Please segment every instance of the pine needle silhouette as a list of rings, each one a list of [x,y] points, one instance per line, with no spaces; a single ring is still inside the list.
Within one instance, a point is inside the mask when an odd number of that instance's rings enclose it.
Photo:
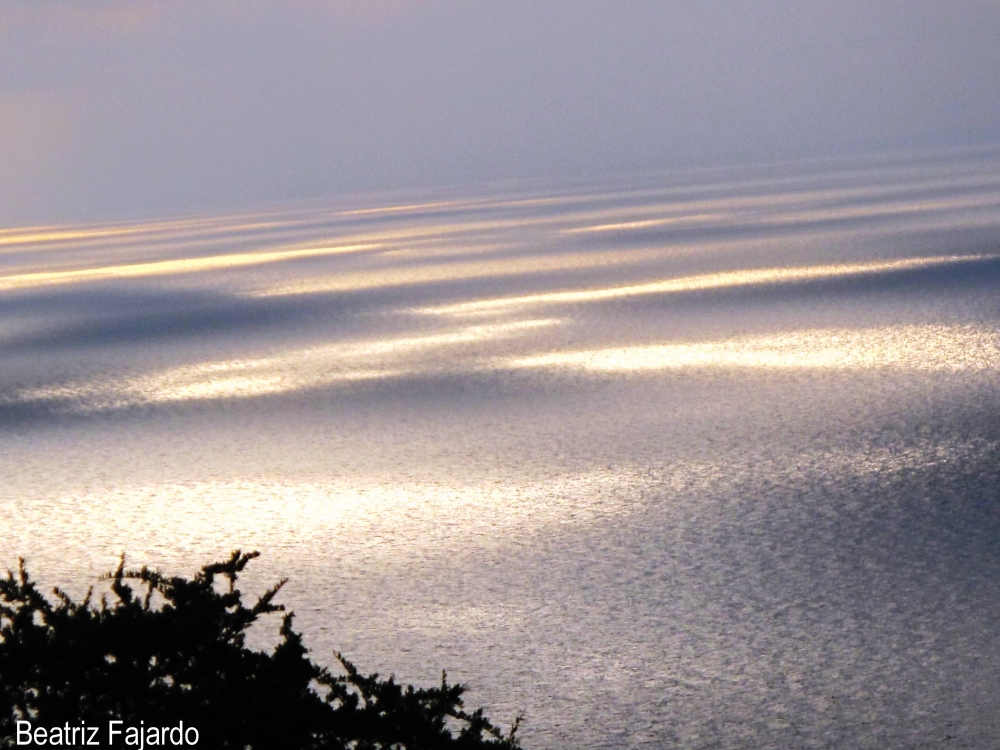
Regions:
[[[488,748],[514,750],[520,747],[516,738],[520,717],[506,733],[477,712],[463,710],[463,686],[449,684],[443,672],[440,687],[425,688],[403,687],[391,677],[363,676],[342,654],[336,654],[344,673],[335,674],[309,660],[301,635],[292,629],[292,613],[284,613],[278,644],[271,653],[252,650],[245,645],[246,630],[262,615],[285,610],[273,600],[286,581],[280,582],[247,607],[236,584],[240,571],[260,553],[236,551],[225,561],[204,566],[193,578],[169,577],[150,569],[126,570],[124,555],[116,571],[106,575],[112,593],[95,604],[91,591],[78,603],[57,588],[53,602],[41,594],[20,560],[19,571],[0,579],[0,747],[13,747],[17,720],[31,721],[34,726],[101,724],[120,719],[124,726],[196,726],[201,747],[246,750],[411,750]],[[107,732],[102,728],[101,745],[107,747]]]

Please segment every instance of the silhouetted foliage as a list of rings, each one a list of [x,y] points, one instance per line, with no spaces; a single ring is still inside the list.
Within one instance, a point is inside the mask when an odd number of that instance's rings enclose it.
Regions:
[[[95,603],[91,591],[78,603],[57,588],[53,602],[41,594],[21,563],[19,571],[0,580],[0,746],[13,746],[17,720],[32,722],[32,726],[101,725],[101,745],[107,747],[107,721],[120,719],[127,726],[197,727],[200,747],[281,750],[350,748],[354,750],[442,748],[492,748],[509,750],[519,747],[515,735],[519,719],[506,734],[487,720],[480,709],[470,714],[462,708],[463,686],[449,684],[443,673],[440,687],[419,689],[374,675],[364,676],[338,652],[343,674],[335,674],[309,660],[301,635],[292,629],[292,613],[284,614],[279,642],[271,654],[245,646],[246,631],[261,615],[285,609],[273,601],[284,580],[265,593],[251,606],[245,606],[236,584],[239,573],[258,553],[235,552],[227,561],[208,565],[192,578],[169,577],[151,569],[126,570],[123,562],[109,575],[111,595]],[[119,734],[116,746],[125,747]]]

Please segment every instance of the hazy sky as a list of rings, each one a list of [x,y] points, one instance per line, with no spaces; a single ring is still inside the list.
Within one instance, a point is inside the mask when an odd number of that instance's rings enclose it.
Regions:
[[[697,0],[195,0],[0,0],[0,225],[216,209],[290,198],[525,177],[572,177],[910,147],[1000,142],[1000,3],[995,0]]]

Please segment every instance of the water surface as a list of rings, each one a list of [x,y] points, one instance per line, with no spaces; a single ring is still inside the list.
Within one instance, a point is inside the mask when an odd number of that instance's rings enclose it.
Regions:
[[[319,661],[340,649],[363,669],[434,683],[441,668],[470,685],[469,701],[503,722],[524,710],[526,747],[994,747],[1000,736],[1000,515],[1000,159],[982,153],[650,176],[600,185],[526,185],[291,206],[260,212],[102,225],[0,231],[0,552],[9,567],[23,554],[41,579],[81,592],[125,550],[132,560],[186,573],[236,547],[263,551],[247,584],[258,589],[289,575],[284,596]]]

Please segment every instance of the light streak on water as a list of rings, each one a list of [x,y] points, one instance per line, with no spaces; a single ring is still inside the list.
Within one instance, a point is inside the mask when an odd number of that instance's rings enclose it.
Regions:
[[[190,274],[325,256],[371,251],[379,246],[371,244],[361,244],[272,251],[217,255],[203,257],[97,267],[93,268],[14,274],[0,277],[0,292],[40,286],[68,284],[125,279]]]
[[[172,402],[212,399],[244,399],[366,380],[375,380],[435,370],[435,364],[420,366],[409,358],[431,349],[439,358],[436,367],[446,367],[450,349],[459,345],[482,344],[527,333],[558,324],[558,320],[544,319],[485,325],[466,326],[457,330],[434,334],[338,344],[287,351],[274,356],[205,362],[111,382],[81,383],[29,390],[17,394],[11,401],[20,402],[67,400],[88,411]]]
[[[514,308],[561,304],[573,304],[642,296],[725,288],[796,282],[904,270],[983,259],[983,256],[951,256],[947,257],[914,258],[882,261],[785,268],[750,269],[717,273],[702,274],[609,288],[553,292],[505,298],[479,300],[443,306],[430,306],[416,311],[422,313],[446,315],[478,314]]]
[[[889,368],[905,371],[961,372],[966,371],[1000,371],[1000,332],[965,326],[905,326],[870,330],[808,330],[769,336],[745,337],[726,341],[691,344],[660,344],[555,352],[503,360],[501,365],[513,368],[576,369],[602,373],[623,373],[692,368],[759,368],[767,370],[803,369],[863,370]]]
[[[638,219],[579,227],[563,230],[568,234],[603,233],[693,225],[698,226],[752,224],[760,226],[774,226],[804,224],[816,222],[898,217],[913,214],[924,216],[938,212],[967,209],[996,208],[1000,203],[1000,193],[988,193],[965,198],[951,198],[944,200],[881,203],[867,206],[812,207],[796,210],[802,203],[861,196],[847,192],[824,192],[817,194],[793,194],[780,199],[772,197],[752,199],[716,201],[690,206],[681,214],[677,205],[672,207],[679,215],[658,218]],[[731,212],[706,212],[702,209],[724,206]],[[667,207],[659,206],[654,209],[646,209],[646,213],[661,212]],[[780,212],[768,213],[767,209],[775,209],[784,205],[789,206]]]

